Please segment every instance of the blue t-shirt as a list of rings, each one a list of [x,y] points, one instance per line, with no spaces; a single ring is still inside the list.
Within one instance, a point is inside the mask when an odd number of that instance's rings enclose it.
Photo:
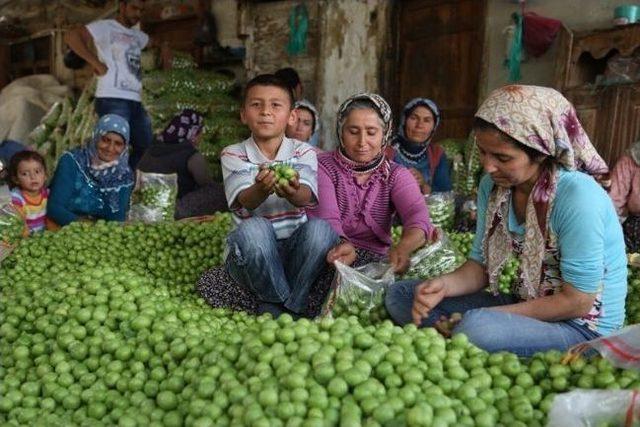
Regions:
[[[608,335],[623,325],[625,314],[625,301],[627,290],[627,262],[622,231],[612,201],[599,184],[590,176],[581,172],[560,170],[556,196],[550,217],[550,231],[556,235],[560,257],[560,273],[563,281],[569,283],[580,291],[592,294],[601,291],[601,305],[600,316],[595,320],[598,334]],[[483,247],[482,242],[484,236],[487,205],[494,183],[490,176],[486,175],[481,180],[478,192],[476,234],[471,252],[470,258],[484,265]],[[524,224],[518,224],[512,204],[510,208],[508,230],[516,235],[524,235]]]

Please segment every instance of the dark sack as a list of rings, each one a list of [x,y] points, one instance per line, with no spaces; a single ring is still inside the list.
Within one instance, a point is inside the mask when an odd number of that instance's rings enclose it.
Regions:
[[[68,49],[63,58],[64,65],[70,69],[77,70],[82,68],[88,63],[72,50]]]

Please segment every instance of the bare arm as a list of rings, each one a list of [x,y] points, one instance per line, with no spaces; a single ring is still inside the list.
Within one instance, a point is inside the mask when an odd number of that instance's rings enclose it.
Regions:
[[[468,260],[460,267],[451,273],[440,276],[422,283],[416,287],[412,311],[413,320],[416,325],[420,325],[423,319],[427,317],[432,310],[446,297],[450,297],[466,295],[474,293],[484,288],[487,282],[486,271],[482,265],[472,260]]]
[[[473,260],[467,260],[462,266],[450,273],[439,277],[445,281],[446,297],[450,297],[466,295],[474,293],[486,287],[488,282],[488,278],[486,274],[486,270],[484,266]]]
[[[108,69],[106,65],[99,60],[90,47],[93,43],[93,38],[85,26],[80,26],[65,33],[64,40],[67,45],[79,56],[89,63],[92,67],[97,75],[101,76],[105,74]]]
[[[285,198],[292,204],[297,207],[306,207],[312,205],[313,198],[313,194],[311,190],[307,185],[298,183],[297,188],[290,185],[283,187],[282,189],[277,191],[278,195]]]
[[[580,291],[568,283],[564,282],[561,291],[552,295],[538,298],[514,304],[501,306],[493,308],[495,310],[534,318],[543,321],[547,321],[551,322],[579,318],[586,316],[592,308],[595,298],[595,294],[591,294]]]
[[[274,172],[267,168],[263,168],[256,177],[254,184],[239,193],[234,204],[236,203],[246,209],[251,210],[255,209],[265,201],[274,190],[276,182],[276,180]]]

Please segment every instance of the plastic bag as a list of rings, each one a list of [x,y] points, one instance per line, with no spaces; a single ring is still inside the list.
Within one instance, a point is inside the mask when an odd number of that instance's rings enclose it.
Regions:
[[[466,179],[467,173],[463,154],[457,153],[459,154],[454,154],[451,158],[451,164],[453,187],[454,191],[459,194],[466,194],[465,187],[466,189]]]
[[[555,398],[548,416],[548,422],[547,427],[602,427],[606,426],[613,427],[640,426],[640,401],[637,390],[590,390],[578,389],[567,393],[558,394]]]
[[[28,230],[25,221],[18,211],[9,203],[5,203],[0,206],[0,262],[6,258],[11,252],[22,238],[28,235]]]
[[[523,13],[523,40],[524,46],[528,53],[537,58],[542,55],[549,49],[562,26],[562,22],[556,19],[540,16],[532,12]]]
[[[174,219],[177,191],[177,174],[167,174],[147,173],[138,171],[138,183],[131,197],[131,205],[129,213],[129,220],[150,223],[164,221],[170,221]]]
[[[367,325],[381,321],[388,317],[384,304],[384,297],[387,287],[394,283],[394,275],[392,266],[386,263],[376,262],[367,264],[356,268],[352,268],[336,260],[335,264],[336,272],[334,282],[321,312],[321,317],[329,316],[336,317],[353,315],[359,318],[361,323]]]
[[[590,349],[594,349],[599,352],[602,357],[608,360],[616,367],[627,369],[640,369],[640,325],[632,325],[622,329],[615,333],[605,337],[600,337],[572,347],[568,352],[565,362],[567,362]]]
[[[473,137],[472,133],[464,146],[464,151],[463,155],[456,155],[452,160],[452,174],[454,191],[458,194],[466,196],[471,196],[475,195],[479,182],[482,169],[482,165],[480,161],[478,149]]]
[[[454,227],[455,213],[455,194],[452,192],[436,192],[425,196],[426,202],[428,207],[431,220],[434,225],[445,230],[450,230]]]
[[[427,279],[435,277],[451,272],[464,263],[464,258],[455,248],[447,236],[443,233],[439,233],[439,237],[437,241],[419,249],[411,256],[409,269],[402,277],[402,279]]]

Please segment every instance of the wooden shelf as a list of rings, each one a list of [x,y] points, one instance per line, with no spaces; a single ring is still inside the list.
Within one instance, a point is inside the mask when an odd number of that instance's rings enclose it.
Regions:
[[[201,63],[206,66],[216,66],[235,65],[242,64],[244,60],[243,58],[236,57],[232,57],[230,58],[219,60],[205,60]]]
[[[33,74],[52,73],[52,57],[54,49],[53,44],[53,31],[47,32],[41,32],[36,36],[13,41],[7,45],[8,57],[9,61],[8,66],[9,76],[13,79]]]
[[[193,19],[197,19],[197,15],[192,13],[186,14],[174,16],[166,19],[158,19],[143,21],[141,23],[142,29],[147,27],[152,26],[162,25],[170,23]]]
[[[558,42],[559,51],[556,67],[556,87],[574,104],[579,118],[589,138],[605,161],[612,167],[623,152],[640,137],[640,82],[633,82],[610,85],[596,85],[596,80],[607,71],[609,59],[618,53],[623,56],[631,56],[640,51],[640,24],[631,25],[586,31],[574,32],[563,26]]]

